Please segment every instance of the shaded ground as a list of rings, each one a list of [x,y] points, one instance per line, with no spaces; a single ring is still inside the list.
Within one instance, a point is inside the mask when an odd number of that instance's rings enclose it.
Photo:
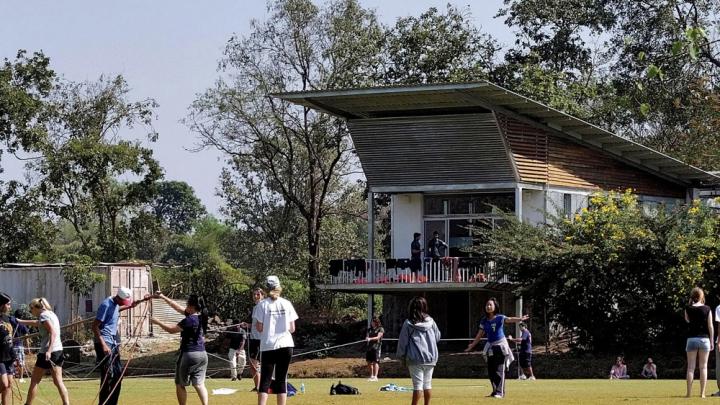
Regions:
[[[625,403],[665,405],[687,402],[684,398],[684,380],[637,381],[575,380],[552,380],[522,381],[512,380],[507,383],[506,396],[502,403],[511,404],[554,405],[561,404],[598,404]],[[410,401],[411,393],[379,392],[379,387],[390,382],[406,386],[410,384],[409,378],[386,379],[373,383],[360,379],[343,379],[343,383],[349,384],[360,389],[362,396],[332,396],[328,394],[330,385],[338,380],[322,379],[298,379],[290,380],[298,387],[302,381],[306,387],[306,393],[289,399],[288,403],[294,405],[347,405],[360,404],[407,405]],[[433,405],[459,405],[483,403],[496,403],[497,399],[484,397],[490,392],[489,383],[484,379],[433,379]],[[123,384],[120,402],[125,405],[170,404],[176,403],[173,382],[169,379],[128,378]],[[209,403],[220,405],[252,404],[256,402],[256,394],[249,392],[250,382],[246,381],[231,383],[226,380],[210,379],[207,384],[209,389],[228,388],[241,389],[232,395],[212,395]],[[97,391],[97,381],[72,382],[68,384],[72,404],[93,404]],[[38,404],[59,404],[58,396],[50,382],[41,383]],[[190,387],[188,404],[199,404],[198,398]],[[21,385],[21,389],[27,390],[27,383]],[[709,398],[707,403],[716,402],[714,398]],[[695,394],[699,391],[696,383]],[[268,403],[274,404],[274,399]]]

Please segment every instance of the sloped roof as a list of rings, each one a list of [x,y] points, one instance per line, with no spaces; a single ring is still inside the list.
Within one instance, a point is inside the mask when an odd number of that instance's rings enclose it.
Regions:
[[[492,110],[531,124],[586,146],[605,151],[616,158],[638,168],[686,186],[707,186],[720,184],[720,175],[708,172],[575,117],[509,90],[486,81],[467,83],[377,87],[334,90],[303,91],[273,94],[274,96],[293,103],[322,111],[351,120],[356,119],[425,114],[437,114],[468,111]]]

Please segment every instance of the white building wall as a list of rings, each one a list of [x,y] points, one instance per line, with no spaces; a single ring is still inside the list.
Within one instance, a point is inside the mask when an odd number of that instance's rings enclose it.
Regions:
[[[393,194],[391,198],[391,254],[392,258],[410,258],[410,245],[413,239],[413,233],[418,232],[423,233],[423,195],[414,193],[412,194]],[[421,240],[427,240],[426,235],[422,235]]]
[[[524,189],[522,191],[522,222],[537,225],[545,222],[545,200],[544,191],[540,190]]]
[[[581,209],[588,206],[589,191],[581,191],[561,190],[553,189],[547,190],[523,189],[522,214],[522,221],[535,225],[548,222],[553,218],[563,215],[565,207],[565,195],[570,195],[570,214],[580,213]]]

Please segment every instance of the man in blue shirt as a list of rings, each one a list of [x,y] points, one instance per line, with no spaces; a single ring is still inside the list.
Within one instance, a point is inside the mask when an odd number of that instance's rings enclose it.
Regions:
[[[97,310],[95,319],[92,325],[92,329],[95,337],[94,342],[97,362],[100,366],[101,374],[101,386],[99,396],[99,403],[107,405],[117,405],[121,388],[122,370],[120,359],[118,324],[120,312],[134,307],[147,300],[149,296],[142,300],[133,302],[131,290],[125,287],[120,287],[115,296],[109,297],[100,304]]]
[[[518,340],[520,344],[519,359],[520,366],[523,370],[523,374],[519,378],[523,380],[527,379],[530,380],[535,380],[532,368],[532,336],[528,329],[526,324],[523,322],[519,324],[521,332],[521,336]]]

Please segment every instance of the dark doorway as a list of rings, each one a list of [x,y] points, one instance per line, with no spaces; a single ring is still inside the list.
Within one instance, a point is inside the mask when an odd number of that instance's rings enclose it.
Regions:
[[[469,332],[469,296],[468,292],[447,293],[447,310],[446,314],[447,324],[447,338],[466,338],[470,337]]]

